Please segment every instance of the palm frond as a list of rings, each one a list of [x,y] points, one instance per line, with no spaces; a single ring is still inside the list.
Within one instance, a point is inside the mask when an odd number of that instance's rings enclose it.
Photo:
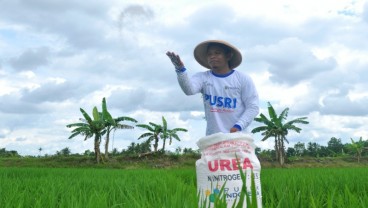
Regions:
[[[257,127],[251,130],[251,133],[257,133],[262,131],[266,131],[268,128],[268,126],[259,126],[261,127]]]
[[[299,118],[289,121],[286,123],[284,124],[286,125],[290,125],[295,123],[308,124],[310,123],[307,121],[306,122],[307,117],[302,117],[300,118]]]
[[[84,123],[72,123],[74,124],[70,124],[66,125],[67,128],[78,127],[88,125]]]
[[[108,113],[106,101],[105,96],[102,101],[102,114],[105,119],[109,116],[107,115]]]
[[[116,126],[116,122],[115,121],[107,109],[106,98],[104,97],[102,101],[102,114],[103,120],[106,120],[104,121],[114,126]]]
[[[184,132],[188,132],[188,130],[184,128],[175,128],[169,131],[177,132],[180,131]]]
[[[152,122],[149,122],[149,124],[155,128],[155,129],[160,128],[160,125],[156,124]]]
[[[176,134],[172,134],[171,137],[175,138],[177,141],[181,141],[178,135]]]
[[[117,124],[115,128],[120,129],[134,129],[134,126],[132,126],[124,124]]]
[[[261,140],[262,141],[264,141],[268,139],[269,138],[274,136],[275,135],[271,133],[273,132],[264,132],[264,136],[265,135]]]
[[[115,122],[120,123],[118,122],[124,121],[128,121],[136,123],[139,122],[135,119],[130,117],[123,116],[121,117],[115,118]]]
[[[167,122],[165,118],[163,117],[165,116],[162,116],[162,119],[163,125],[162,127],[164,132],[165,131],[167,130]]]
[[[135,126],[142,128],[144,128],[150,131],[154,132],[154,130],[150,125],[144,124],[138,124]]]
[[[263,123],[269,126],[272,126],[273,125],[272,121],[268,119],[265,115],[261,113],[260,115],[261,116],[254,119],[254,120],[258,122]]]
[[[93,112],[92,116],[93,114],[94,121],[96,121],[100,120],[100,113],[99,113],[97,108],[96,105],[93,109],[92,113]]]
[[[273,107],[269,101],[268,104],[268,112],[271,119],[271,121],[273,121],[277,120],[277,115]]]
[[[278,118],[278,120],[282,121],[287,119],[289,108],[285,108],[281,113]]]
[[[149,136],[153,136],[153,133],[149,132],[147,133],[145,133],[141,135],[138,139],[138,140],[142,138],[148,137]]]
[[[76,132],[74,133],[70,136],[69,137],[68,139],[71,139],[81,134],[80,132]]]
[[[88,126],[81,126],[76,128],[71,131],[72,133],[77,132],[91,132],[91,128]]]
[[[83,116],[87,121],[87,123],[92,123],[92,119],[91,118],[88,114],[87,112],[86,114],[86,111],[84,109],[80,108],[80,112],[81,111]]]
[[[287,129],[295,131],[298,133],[300,133],[300,132],[302,129],[294,125],[285,125],[285,129]]]

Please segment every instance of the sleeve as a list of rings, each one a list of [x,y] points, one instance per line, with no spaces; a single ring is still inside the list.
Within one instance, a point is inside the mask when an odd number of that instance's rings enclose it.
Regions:
[[[234,126],[234,127],[239,129],[240,127],[240,130],[245,130],[259,113],[259,96],[253,81],[250,76],[245,76],[245,79],[242,80],[243,85],[242,90],[242,101],[244,104],[245,109],[243,113],[240,118]]]
[[[188,73],[187,73],[185,68],[184,68],[179,71],[177,71],[177,76],[178,82],[181,88],[186,95],[193,95],[198,93],[201,92],[202,88],[202,77],[200,73],[195,74],[195,75],[190,78],[189,79]]]

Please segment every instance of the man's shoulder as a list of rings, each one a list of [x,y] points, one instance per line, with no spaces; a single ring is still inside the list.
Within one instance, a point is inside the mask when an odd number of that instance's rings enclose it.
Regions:
[[[211,74],[209,70],[205,71],[197,72],[194,74],[194,76],[203,77],[209,76]]]
[[[240,79],[244,79],[247,80],[252,78],[247,74],[243,72],[238,70],[234,70],[234,73],[233,74]]]
[[[240,76],[247,76],[249,75],[244,72],[240,70],[235,70],[234,68],[234,73],[239,75]]]

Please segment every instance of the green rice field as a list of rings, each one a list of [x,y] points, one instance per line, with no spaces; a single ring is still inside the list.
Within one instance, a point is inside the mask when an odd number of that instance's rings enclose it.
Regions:
[[[67,208],[80,207],[99,207],[156,208],[190,208],[197,207],[196,178],[194,169],[140,169],[128,170],[122,169],[40,168],[0,168],[0,207],[4,208],[13,207],[63,207]],[[270,168],[263,169],[261,174],[263,203],[263,207],[268,208],[278,207],[283,208],[301,208],[306,207],[325,208],[350,208],[368,208],[368,168],[300,168],[284,169]]]

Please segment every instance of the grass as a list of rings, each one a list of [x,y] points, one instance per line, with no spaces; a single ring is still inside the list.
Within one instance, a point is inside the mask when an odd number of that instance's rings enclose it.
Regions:
[[[335,207],[368,207],[368,167],[363,168],[305,168],[283,169],[267,169],[262,172],[262,183],[263,201],[264,207],[316,207],[321,208],[326,207],[330,208]]]
[[[1,167],[0,172],[0,204],[2,208],[19,207],[119,207],[139,208],[144,207],[176,208],[187,207],[193,208],[197,206],[196,183],[195,171],[194,167],[190,168],[164,169],[126,169],[62,168],[27,168]],[[289,169],[271,168],[263,169],[261,175],[263,202],[263,207],[270,208],[278,207],[287,208],[307,208],[311,207],[326,208],[342,207],[347,208],[359,208],[368,207],[368,167],[356,167],[354,168],[293,168]]]
[[[1,196],[0,201],[1,207],[110,207],[130,207],[134,208],[149,207],[196,207],[196,194],[194,176],[193,170],[173,170],[169,171],[161,170],[149,170],[145,169],[135,170],[91,169],[71,169],[49,168],[0,168],[0,175],[1,186],[0,193]]]

